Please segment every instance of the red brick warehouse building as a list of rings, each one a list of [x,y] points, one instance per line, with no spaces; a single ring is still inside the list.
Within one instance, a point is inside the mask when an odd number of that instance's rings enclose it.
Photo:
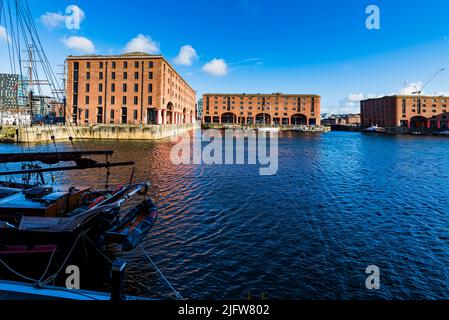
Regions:
[[[385,127],[431,128],[438,129],[448,128],[449,117],[448,110],[449,97],[441,96],[395,95],[385,97],[365,100],[361,101],[361,119],[362,125],[366,127],[376,125]]]
[[[175,124],[194,123],[196,114],[196,93],[168,62],[163,56],[140,53],[131,53],[122,55],[100,56],[93,55],[83,56],[69,56],[66,61],[67,67],[67,119],[77,124]]]
[[[288,125],[320,125],[320,96],[316,95],[290,94],[277,93],[269,94],[203,94],[203,123],[249,124]]]

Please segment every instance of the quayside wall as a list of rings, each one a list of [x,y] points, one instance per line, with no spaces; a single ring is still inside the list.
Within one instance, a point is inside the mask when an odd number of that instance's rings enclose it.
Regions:
[[[11,126],[2,126],[0,130],[0,141],[5,142],[26,143],[24,142],[35,143],[48,143],[52,142],[52,136],[56,141],[67,140],[71,137],[74,139],[97,139],[120,140],[158,140],[181,134],[196,128],[200,128],[198,124],[174,124],[172,125],[105,125],[77,126],[69,125],[63,126],[59,125],[55,126],[37,126],[16,128]]]

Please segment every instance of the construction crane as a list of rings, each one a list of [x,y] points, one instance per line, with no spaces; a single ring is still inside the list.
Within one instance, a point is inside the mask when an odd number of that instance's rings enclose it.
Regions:
[[[445,68],[442,68],[436,72],[429,80],[422,85],[420,89],[418,89],[415,85],[415,87],[417,91],[411,93],[414,95],[417,94],[417,95],[421,95],[422,92],[425,87],[435,78],[442,72],[445,71]]]

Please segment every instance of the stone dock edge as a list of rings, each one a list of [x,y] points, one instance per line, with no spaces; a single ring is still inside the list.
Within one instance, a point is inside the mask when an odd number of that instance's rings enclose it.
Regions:
[[[54,140],[59,141],[69,140],[71,136],[74,139],[92,139],[115,140],[159,140],[184,133],[194,129],[200,128],[200,124],[184,124],[162,125],[104,125],[78,126],[71,125],[61,126],[38,126],[26,127],[2,126],[0,129],[0,142],[7,143],[50,143]]]

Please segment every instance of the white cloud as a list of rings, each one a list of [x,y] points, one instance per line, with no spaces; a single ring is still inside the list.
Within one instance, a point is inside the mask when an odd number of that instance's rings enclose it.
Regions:
[[[79,52],[90,54],[94,53],[96,50],[94,45],[92,41],[84,37],[74,36],[70,36],[72,37],[62,39],[63,43],[65,44],[67,48],[72,49]]]
[[[5,27],[1,26],[0,27],[0,40],[6,42],[8,41],[8,35],[6,30]]]
[[[133,52],[143,52],[151,54],[156,54],[160,53],[160,47],[159,43],[156,42],[151,39],[151,37],[143,35],[144,34],[139,34],[128,42],[124,50],[124,51],[128,53]]]
[[[43,25],[50,29],[58,28],[64,26],[69,27],[70,24],[70,29],[79,29],[79,25],[85,20],[85,13],[81,8],[76,5],[69,5],[66,9],[66,16],[60,12],[48,12],[41,16],[39,20]]]
[[[379,96],[374,94],[356,93],[357,94],[352,93],[354,94],[350,94],[342,101],[345,101],[349,103],[358,103],[362,100],[374,98],[379,97]]]
[[[360,101],[362,100],[381,97],[385,95],[380,95],[360,93],[352,93],[343,99],[339,101],[338,105],[329,106],[328,108],[323,108],[325,112],[335,114],[341,114],[360,113]]]
[[[190,45],[186,45],[182,46],[179,53],[177,57],[175,57],[174,62],[179,65],[190,66],[192,65],[193,61],[198,59],[198,56],[195,49]]]
[[[227,75],[228,71],[228,67],[224,59],[220,59],[214,58],[214,59],[204,65],[202,69],[203,71],[204,72],[212,76],[223,76]]]
[[[64,24],[66,18],[63,14],[59,13],[51,12],[47,12],[39,18],[39,20],[42,24],[48,28],[53,29],[59,27]]]

